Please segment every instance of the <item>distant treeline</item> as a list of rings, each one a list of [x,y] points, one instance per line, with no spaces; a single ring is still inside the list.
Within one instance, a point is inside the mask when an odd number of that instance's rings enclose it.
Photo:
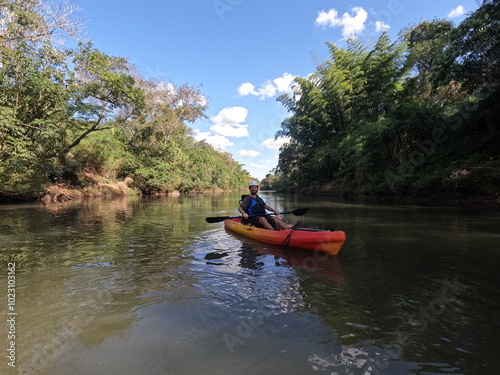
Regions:
[[[289,137],[289,142],[282,147],[277,169],[265,179],[263,186],[286,191],[303,192],[324,192],[347,195],[382,195],[447,196],[484,195],[493,196],[500,194],[500,90],[500,1],[487,0],[482,2],[478,9],[457,26],[446,20],[426,21],[402,31],[398,40],[393,43],[385,32],[370,51],[357,39],[348,40],[345,50],[329,42],[330,60],[318,66],[316,72],[307,78],[297,78],[292,95],[282,95],[278,100],[291,112],[277,135]]]
[[[144,193],[163,193],[175,190],[183,192],[216,189],[241,188],[249,178],[248,173],[227,153],[218,152],[204,142],[195,142],[187,125],[205,116],[207,105],[205,97],[196,87],[186,85],[178,86],[155,79],[144,79],[127,59],[108,55],[94,48],[92,43],[78,40],[80,23],[74,19],[75,7],[66,3],[52,6],[40,0],[21,1],[7,0],[0,3],[0,180],[0,198],[12,196],[31,196],[41,193],[48,183],[61,181],[84,187],[95,183],[132,178],[135,189]]]

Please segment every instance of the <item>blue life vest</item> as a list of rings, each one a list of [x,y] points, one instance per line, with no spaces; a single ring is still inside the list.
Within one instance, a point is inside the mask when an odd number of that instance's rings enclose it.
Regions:
[[[248,215],[266,214],[264,201],[259,197],[255,198],[248,196],[251,200],[250,206],[247,210]]]

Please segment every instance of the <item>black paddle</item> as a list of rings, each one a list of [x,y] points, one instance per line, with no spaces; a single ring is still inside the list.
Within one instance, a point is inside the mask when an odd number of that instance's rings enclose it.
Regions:
[[[240,218],[242,216],[224,216],[222,217],[207,217],[205,220],[209,223],[214,223],[221,222],[228,219]],[[303,208],[301,209],[297,209],[292,211],[280,213],[281,214],[292,214],[296,216],[302,216],[306,214],[308,210],[308,208]],[[263,214],[249,215],[249,217],[260,216],[275,215],[277,214],[271,213],[272,214],[265,213],[267,214]]]

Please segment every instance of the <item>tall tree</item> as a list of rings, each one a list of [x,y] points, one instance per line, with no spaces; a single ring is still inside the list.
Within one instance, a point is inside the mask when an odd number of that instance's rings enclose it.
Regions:
[[[421,100],[436,93],[432,90],[431,79],[431,75],[434,69],[437,60],[449,42],[449,36],[454,26],[450,21],[442,20],[434,20],[432,21],[425,21],[405,31],[402,35],[408,46],[408,53],[405,63],[405,69],[409,71],[411,75],[406,82],[406,88],[407,94]]]
[[[3,188],[8,190],[17,186],[21,190],[39,183],[47,169],[44,162],[53,148],[58,148],[64,136],[61,129],[67,121],[67,102],[68,94],[65,87],[69,77],[66,63],[67,51],[60,43],[64,38],[73,38],[78,29],[80,23],[71,21],[75,8],[70,6],[49,7],[37,0],[22,1],[18,0],[1,1],[0,6],[1,21],[0,26],[0,178]]]
[[[107,55],[92,47],[90,43],[80,44],[80,48],[72,53],[74,68],[73,78],[69,83],[68,88],[70,95],[69,115],[67,134],[68,140],[60,152],[62,157],[92,132],[109,129],[114,126],[121,126],[129,120],[139,116],[144,106],[144,98],[143,91],[137,85],[132,73],[132,68],[126,59]]]
[[[395,96],[401,90],[402,78],[405,74],[404,63],[404,59],[405,45],[397,42],[391,43],[390,39],[387,32],[383,32],[372,50],[365,57],[361,68],[365,73],[366,80],[365,91],[365,110],[362,112],[364,120],[371,120],[375,121],[379,116],[387,113],[395,103]]]
[[[126,60],[112,57],[95,50],[89,43],[83,44],[76,50],[69,50],[63,43],[65,39],[75,39],[80,23],[71,19],[76,8],[70,6],[54,5],[50,7],[45,3],[35,0],[24,1],[10,0],[1,2],[0,53],[0,178],[4,189],[16,190],[31,189],[39,185],[51,174],[64,167],[64,159],[68,152],[81,142],[91,132],[124,122],[133,115],[137,115],[142,103],[142,92],[134,84]]]
[[[496,0],[483,0],[482,5],[459,25],[450,35],[450,42],[439,60],[439,64],[434,72],[433,77],[435,84],[442,85],[452,80],[463,82],[466,88],[471,92],[487,87],[489,91],[493,89],[497,90],[500,82],[500,3]]]
[[[365,47],[359,40],[353,39],[347,40],[347,49],[342,49],[329,42],[330,60],[318,67],[316,72],[307,78],[297,78],[293,96],[283,95],[277,99],[292,113],[282,124],[282,128],[276,135],[290,137],[292,141],[284,146],[281,152],[277,171],[298,181],[316,180],[321,181],[330,179],[342,162],[336,147],[343,139],[367,121],[376,119],[389,111],[395,100],[395,94],[400,90],[401,78],[404,74],[403,63],[404,47],[395,43],[391,43],[387,33],[383,33],[372,50],[367,52]]]

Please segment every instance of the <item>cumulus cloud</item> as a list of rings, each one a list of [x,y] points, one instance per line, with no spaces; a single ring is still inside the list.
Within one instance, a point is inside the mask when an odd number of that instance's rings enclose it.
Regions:
[[[216,134],[221,136],[230,137],[245,137],[249,135],[248,128],[247,130],[248,125],[243,125],[237,124],[229,125],[215,124],[209,129],[212,131]]]
[[[219,135],[215,135],[210,132],[201,132],[195,129],[194,132],[194,140],[199,141],[205,140],[204,141],[213,147],[218,150],[223,150],[227,147],[234,144],[226,137]]]
[[[282,77],[275,78],[273,81],[274,85],[275,85],[278,92],[283,92],[283,93],[287,92],[291,92],[291,87],[293,83],[295,78],[296,77],[291,74],[287,73],[284,73]]]
[[[277,90],[273,83],[271,81],[267,81],[259,88],[258,93],[260,97],[260,99],[264,99],[272,97],[276,95]]]
[[[272,97],[278,94],[291,92],[291,86],[293,83],[295,76],[289,73],[285,73],[280,77],[266,81],[259,86],[258,90],[252,83],[246,82],[240,85],[237,90],[239,95],[242,96],[250,95],[257,96],[262,100]]]
[[[279,137],[277,138],[271,138],[267,139],[261,143],[262,146],[268,149],[273,150],[279,150],[282,145],[290,141],[290,137]]]
[[[248,125],[244,124],[248,113],[247,109],[243,107],[226,107],[220,111],[217,115],[211,118],[213,125],[208,132],[201,132],[195,129],[193,136],[196,141],[204,140],[215,148],[222,151],[227,147],[234,145],[229,139],[229,137],[244,137],[249,135],[248,129]]]
[[[463,6],[461,5],[451,11],[448,15],[447,18],[453,18],[458,17],[464,14],[465,14],[465,10]]]
[[[261,154],[260,153],[260,152],[252,150],[251,150],[242,149],[238,151],[238,154],[241,156],[255,157]]]
[[[338,11],[334,9],[332,9],[327,12],[323,11],[319,12],[316,20],[316,24],[322,26],[328,26],[333,27],[342,25],[341,24],[341,20],[338,16]]]
[[[376,21],[375,24],[375,30],[378,32],[385,31],[391,28],[390,27],[390,26],[381,21]]]
[[[245,82],[240,85],[237,90],[238,90],[238,94],[241,96],[252,95],[258,95],[258,93],[255,89],[255,86],[252,84],[248,82]]]
[[[248,112],[247,108],[241,107],[227,107],[222,110],[215,116],[211,118],[214,125],[209,129],[217,135],[228,137],[244,137],[249,135],[248,129],[248,125],[242,124],[246,119]]]
[[[332,9],[327,12],[323,11],[319,12],[316,21],[316,25],[324,27],[342,27],[342,35],[344,39],[354,37],[360,33],[365,29],[365,23],[369,14],[361,7],[355,7],[351,9],[352,15],[346,12],[340,18],[336,9]]]

